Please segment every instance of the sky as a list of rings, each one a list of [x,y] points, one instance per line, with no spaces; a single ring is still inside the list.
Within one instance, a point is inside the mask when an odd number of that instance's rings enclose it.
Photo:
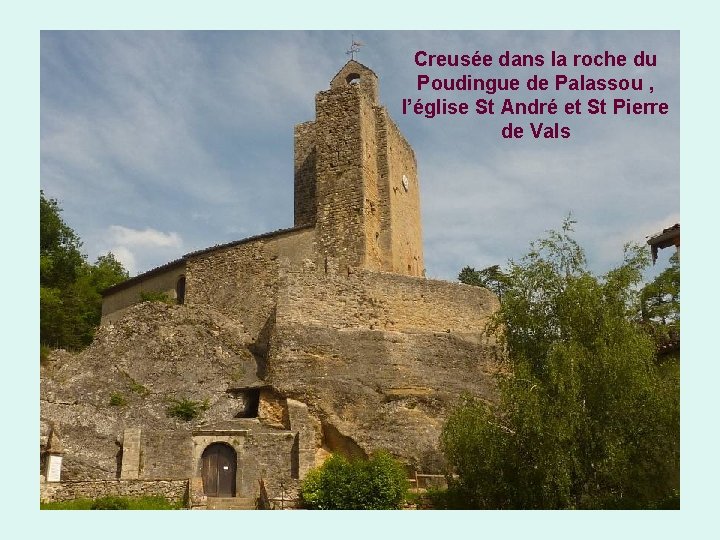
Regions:
[[[314,98],[350,58],[346,53],[353,39],[362,43],[357,59],[380,77],[380,100],[414,149],[418,161],[426,276],[454,281],[464,265],[480,268],[522,258],[531,241],[560,226],[569,213],[577,221],[576,232],[592,270],[600,274],[620,263],[625,242],[645,243],[645,238],[679,221],[680,187],[679,32],[641,31],[554,32],[340,31],[42,31],[40,37],[40,185],[47,196],[59,199],[65,221],[80,235],[90,262],[110,249],[133,276],[196,250],[293,225],[293,125],[314,119]],[[566,101],[614,98],[668,103],[665,115],[563,114]],[[440,91],[416,88],[420,73],[432,78],[518,78],[521,88],[518,92]],[[643,79],[643,91],[555,91],[556,74],[578,77]],[[628,56],[626,67],[552,67],[549,60],[552,50],[566,55],[614,53]],[[417,66],[416,52],[432,54],[491,54],[492,66]],[[468,115],[438,115],[432,118],[403,109],[403,99],[424,103],[439,99],[470,104]],[[555,102],[562,110],[556,115],[515,115],[498,113],[504,100]],[[543,55],[544,66],[501,67],[498,56],[503,53]],[[529,122],[570,127],[569,138],[534,139]],[[548,92],[524,91],[526,80],[535,74],[550,80]],[[656,55],[656,67],[636,67],[631,59],[640,51]],[[501,129],[510,122],[525,129],[523,139],[503,139]],[[494,115],[475,114],[475,99],[494,99]],[[654,272],[663,267],[672,250],[665,250]]]

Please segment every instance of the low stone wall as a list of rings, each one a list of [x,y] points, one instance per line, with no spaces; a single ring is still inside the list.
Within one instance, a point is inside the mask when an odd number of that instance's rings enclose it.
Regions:
[[[281,273],[276,315],[277,324],[290,322],[336,329],[373,329],[406,332],[424,331],[482,335],[489,319],[500,306],[496,296],[484,288],[443,281],[356,269],[351,274],[326,274],[298,266],[284,269]]]
[[[188,479],[184,480],[102,480],[54,482],[50,483],[41,481],[40,488],[40,496],[41,502],[52,502],[84,498],[93,499],[106,496],[125,496],[129,497],[160,496],[172,501],[180,501],[187,500],[188,492]]]

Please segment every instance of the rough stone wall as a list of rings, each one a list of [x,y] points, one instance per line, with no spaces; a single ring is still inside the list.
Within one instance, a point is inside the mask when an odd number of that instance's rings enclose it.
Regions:
[[[292,463],[297,461],[297,457],[293,455],[296,451],[296,443],[297,435],[289,431],[271,431],[250,433],[243,457],[245,496],[250,496],[259,493],[259,487],[258,480],[263,477],[269,498],[280,496],[280,482],[287,484],[297,477]]]
[[[179,478],[190,478],[193,472],[192,455],[192,443],[187,431],[174,431],[167,430],[159,432],[143,431],[141,438],[141,449],[140,456],[139,477],[143,479]]]
[[[415,276],[424,276],[424,265],[422,241],[420,202],[420,193],[415,155],[412,149],[384,109],[378,113],[387,137],[386,149],[387,198],[382,203],[390,211],[390,251],[392,255],[391,264],[384,269],[394,273]],[[408,190],[406,191],[402,184],[403,175],[408,179]]]
[[[350,275],[323,275],[304,268],[286,268],[281,278],[281,290],[278,296],[276,321],[303,323],[337,329],[348,328],[377,329],[412,332],[421,330],[437,332],[466,333],[482,334],[489,316],[500,306],[497,298],[486,289],[467,285],[357,269]]]
[[[316,191],[318,202],[316,227],[318,256],[319,262],[343,270],[350,266],[361,266],[365,259],[364,204],[362,142],[359,121],[362,101],[359,86],[350,85],[320,93],[316,97],[316,122],[317,128],[316,145],[317,159],[316,164],[317,184]]]
[[[69,500],[81,498],[89,498],[93,499],[108,496],[125,496],[130,497],[153,496],[160,496],[172,501],[185,501],[188,490],[188,479],[183,479],[161,480],[105,480],[71,481],[55,483],[40,483],[40,502],[52,502]]]
[[[317,157],[315,141],[315,122],[307,122],[295,126],[294,137],[294,226],[299,227],[309,225],[315,225],[316,215],[316,161]]]
[[[364,268],[380,271],[386,269],[386,261],[389,257],[389,253],[381,249],[380,241],[381,225],[381,215],[383,211],[383,203],[380,192],[378,169],[378,134],[376,122],[375,105],[367,95],[362,95],[359,122],[362,145],[362,166],[364,231],[365,255],[363,263]]]
[[[185,274],[185,265],[182,261],[166,270],[149,276],[117,291],[104,296],[102,304],[102,323],[116,321],[123,316],[126,308],[140,302],[140,293],[145,292],[155,292],[166,293],[171,299],[176,299],[176,286],[179,278]]]
[[[186,282],[186,305],[207,305],[243,324],[251,335],[258,336],[271,317],[275,303],[279,262],[283,260],[290,264],[301,264],[303,260],[312,260],[313,229],[306,229],[282,234],[212,251],[192,257],[187,261]]]
[[[309,414],[307,404],[291,399],[287,399],[286,404],[288,415],[288,421],[290,428],[293,432],[297,432],[297,448],[293,450],[293,458],[297,458],[297,462],[292,464],[293,468],[291,476],[300,479],[304,478],[308,471],[315,466],[315,457],[316,449],[320,446],[321,442],[318,437],[319,433],[319,426],[316,426]]]

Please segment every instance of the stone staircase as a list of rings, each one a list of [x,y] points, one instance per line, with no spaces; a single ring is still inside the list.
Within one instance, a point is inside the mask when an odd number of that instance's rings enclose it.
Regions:
[[[256,507],[256,502],[255,498],[249,497],[207,497],[207,510],[254,510]]]

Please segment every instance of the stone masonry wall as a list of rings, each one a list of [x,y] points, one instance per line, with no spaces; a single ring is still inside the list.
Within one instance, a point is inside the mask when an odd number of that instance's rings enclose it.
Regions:
[[[381,249],[380,239],[381,229],[381,217],[383,210],[383,202],[381,198],[378,170],[378,136],[374,104],[367,95],[362,95],[359,120],[359,128],[361,133],[362,157],[362,176],[365,256],[363,263],[364,268],[379,271],[387,269],[387,260],[390,254],[386,251]]]
[[[166,478],[188,478],[192,476],[193,470],[192,453],[193,449],[191,439],[186,431],[168,431],[157,432],[142,430],[139,471],[140,478],[148,480]]]
[[[311,228],[281,233],[268,238],[263,238],[222,249],[214,250],[191,258],[187,261],[186,284],[186,303],[207,305],[242,323],[250,335],[258,335],[270,318],[275,304],[279,261],[300,265],[305,260],[312,260],[314,232]]]
[[[298,227],[315,224],[316,216],[316,165],[317,153],[315,141],[315,122],[307,122],[295,126],[294,137],[294,226]]]
[[[392,262],[386,270],[395,273],[414,276],[424,276],[424,264],[421,226],[420,193],[415,155],[412,149],[385,110],[379,115],[387,135],[386,152],[388,193],[388,200],[383,202],[390,212],[390,226]],[[403,188],[402,181],[404,175],[408,181],[408,191]]]
[[[499,306],[497,298],[486,289],[467,285],[385,273],[372,272],[358,269],[351,274],[325,275],[302,268],[284,269],[282,277],[282,289],[278,299],[277,318],[289,322],[305,323],[333,328],[362,328],[401,331],[425,330],[438,332],[481,333],[486,325],[488,318]]]
[[[327,261],[329,265],[344,269],[348,266],[361,266],[365,259],[364,206],[362,143],[359,121],[361,106],[361,95],[358,85],[351,85],[316,94],[316,137],[317,159],[316,163],[317,179],[316,193],[318,202],[316,223],[318,258],[320,263]]]
[[[40,496],[41,502],[52,502],[70,500],[80,498],[89,498],[93,499],[108,496],[125,496],[130,497],[153,496],[160,496],[172,501],[184,501],[187,495],[188,479],[165,480],[106,480],[72,481],[53,483],[40,482]]]

